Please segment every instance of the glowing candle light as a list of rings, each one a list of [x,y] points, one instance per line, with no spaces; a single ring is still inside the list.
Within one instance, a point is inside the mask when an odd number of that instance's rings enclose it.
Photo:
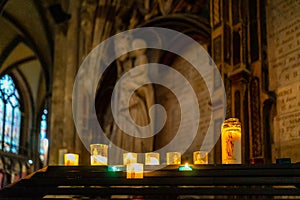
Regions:
[[[68,153],[66,154],[64,154],[64,165],[67,166],[78,166],[79,162],[79,156],[78,154]]]
[[[208,153],[204,151],[195,151],[194,153],[193,151],[193,156],[194,164],[208,164]]]
[[[131,153],[132,152],[128,153],[124,153],[123,156],[123,165],[127,165],[133,163],[137,163],[137,154],[135,153]]]
[[[107,165],[108,149],[108,145],[104,144],[92,144],[90,145],[91,151],[91,165]]]
[[[127,173],[126,178],[129,179],[142,179],[143,177],[143,164],[141,163],[131,163],[126,166],[126,175]]]
[[[167,164],[170,165],[174,165],[181,164],[181,153],[179,152],[167,152]]]
[[[188,165],[190,164],[186,163],[185,164],[184,166],[180,166],[179,169],[179,171],[192,171],[192,167]]]
[[[156,153],[152,152],[150,153],[146,153],[145,156],[145,165],[158,165],[160,164],[159,159],[159,153]]]

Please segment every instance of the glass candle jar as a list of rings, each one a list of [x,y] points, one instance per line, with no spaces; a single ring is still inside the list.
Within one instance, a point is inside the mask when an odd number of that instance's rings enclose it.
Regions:
[[[143,177],[143,164],[141,163],[131,163],[127,165],[126,166],[126,178],[129,179],[142,179]]]
[[[64,165],[67,166],[78,166],[79,162],[79,156],[78,154],[70,153],[66,153],[68,154],[64,154]]]
[[[107,165],[108,159],[108,145],[104,144],[92,144],[90,145],[91,151],[91,161],[90,159],[91,165]]]
[[[123,156],[123,165],[125,165],[125,166],[132,163],[137,163],[137,153],[127,152],[129,153],[124,153]]]
[[[204,151],[196,151],[194,152],[193,153],[193,158],[194,164],[208,164],[208,152]]]
[[[150,153],[146,153],[145,156],[145,165],[159,165],[160,163],[159,153],[151,152]]]
[[[174,165],[181,164],[181,153],[179,152],[167,152],[167,165]]]
[[[222,164],[240,164],[242,163],[241,154],[241,124],[237,118],[229,118],[224,121],[222,125],[221,134],[222,155]]]

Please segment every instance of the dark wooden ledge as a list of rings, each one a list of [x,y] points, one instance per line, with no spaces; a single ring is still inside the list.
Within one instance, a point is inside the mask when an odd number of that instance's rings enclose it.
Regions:
[[[215,197],[222,196],[265,197],[272,198],[276,196],[287,196],[300,197],[300,164],[290,164],[278,165],[194,165],[192,171],[179,171],[177,166],[169,166],[157,171],[144,172],[144,179],[126,179],[126,172],[108,172],[107,167],[93,166],[48,166],[13,184],[9,185],[0,191],[0,199],[43,199],[45,196],[48,199],[61,196],[61,199],[69,199],[61,195],[77,196],[83,199],[93,199],[97,197],[107,199],[113,198],[111,195],[141,195],[145,199],[156,199],[158,196],[163,199],[176,199],[180,196],[185,195],[195,195],[198,197],[210,195]],[[145,171],[149,170],[146,166]]]

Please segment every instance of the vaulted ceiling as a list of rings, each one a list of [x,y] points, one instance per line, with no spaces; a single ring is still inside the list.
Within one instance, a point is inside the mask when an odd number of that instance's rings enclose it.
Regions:
[[[23,1],[17,0],[1,0],[0,5],[0,75],[7,73],[18,74],[19,77],[23,77],[22,79],[27,86],[29,91],[31,91],[33,101],[37,101],[37,95],[38,89],[47,90],[51,78],[50,74],[52,62],[52,48],[51,33],[49,28],[45,10],[46,5],[39,4],[38,1],[30,0]]]

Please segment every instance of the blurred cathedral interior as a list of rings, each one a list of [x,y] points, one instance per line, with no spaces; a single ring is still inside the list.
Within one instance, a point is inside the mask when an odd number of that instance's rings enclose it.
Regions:
[[[103,141],[97,131],[91,128],[92,124],[99,124],[110,142],[128,152],[146,153],[160,149],[172,142],[182,121],[181,101],[197,106],[196,110],[200,111],[200,120],[193,124],[197,127],[195,136],[181,158],[191,160],[192,152],[201,149],[207,130],[212,127],[216,142],[208,153],[208,164],[222,164],[220,135],[223,118],[210,118],[213,108],[218,108],[218,101],[212,101],[206,81],[193,67],[190,62],[170,51],[151,48],[151,44],[137,38],[127,38],[125,43],[119,42],[121,46],[115,49],[122,52],[122,46],[142,45],[143,50],[127,52],[111,62],[95,86],[91,86],[95,91],[95,95],[89,94],[85,89],[73,94],[74,84],[81,65],[94,48],[110,37],[127,30],[138,28],[155,27],[164,28],[182,33],[195,41],[203,47],[216,67],[214,73],[220,74],[221,79],[216,78],[212,80],[214,88],[224,88],[226,108],[222,114],[227,118],[238,118],[241,124],[241,163],[247,164],[256,161],[266,164],[275,163],[277,158],[290,158],[293,164],[300,161],[300,54],[300,1],[293,0],[154,0],[39,0],[0,0],[0,184],[1,188],[20,179],[37,170],[49,165],[63,165],[63,154],[69,152],[79,154],[79,165],[90,165],[90,150],[88,145],[83,142],[79,132],[84,131],[89,133],[85,141],[98,142]],[[185,76],[197,97],[196,105],[188,98],[178,99],[174,92],[164,85],[147,83],[133,92],[129,102],[130,117],[139,126],[153,125],[152,130],[164,120],[161,115],[148,111],[153,104],[160,104],[165,110],[165,122],[157,134],[141,138],[122,132],[115,122],[111,106],[113,91],[118,80],[130,69],[145,63],[161,63]],[[170,41],[179,49],[183,49],[183,55],[187,55],[191,50],[185,43],[174,38],[164,38],[153,32],[153,41],[159,43]],[[74,121],[74,107],[80,115],[81,129],[76,128]],[[135,75],[138,81],[145,81],[147,75],[145,71]],[[171,76],[166,70],[161,78],[168,81]],[[193,57],[192,62],[201,62],[198,57]],[[81,100],[74,104],[74,97]],[[95,111],[95,116],[88,115]],[[95,76],[92,70],[90,77]],[[120,86],[126,88],[123,82]],[[121,101],[116,106],[122,106]],[[186,132],[191,131],[185,127]]]

